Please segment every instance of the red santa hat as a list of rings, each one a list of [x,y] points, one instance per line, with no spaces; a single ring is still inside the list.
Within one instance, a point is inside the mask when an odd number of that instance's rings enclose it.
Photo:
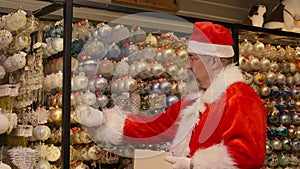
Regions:
[[[219,24],[214,24],[211,22],[195,22],[193,27],[193,31],[190,37],[188,44],[188,52],[199,54],[203,55],[216,56],[223,58],[227,58],[235,56],[234,55],[233,44],[234,44],[231,33],[229,29]]]

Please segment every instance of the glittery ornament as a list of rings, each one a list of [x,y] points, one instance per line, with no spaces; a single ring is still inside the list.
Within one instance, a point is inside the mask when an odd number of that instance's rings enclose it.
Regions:
[[[145,44],[152,46],[156,46],[157,44],[157,38],[151,34],[148,34],[148,35],[145,40]]]
[[[140,111],[141,103],[141,98],[139,94],[137,93],[131,93],[130,97],[130,101],[131,107],[132,112],[138,112]]]

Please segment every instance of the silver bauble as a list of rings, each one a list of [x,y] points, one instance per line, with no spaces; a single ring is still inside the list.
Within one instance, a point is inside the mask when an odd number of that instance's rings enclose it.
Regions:
[[[160,82],[159,86],[160,90],[167,94],[168,93],[169,93],[171,89],[171,85],[169,81],[165,80],[161,82]]]
[[[277,77],[275,73],[273,72],[268,72],[265,77],[266,77],[266,83],[269,84],[275,84],[277,81]]]
[[[174,50],[169,48],[169,49],[162,50],[162,52],[163,56],[162,56],[165,61],[170,61],[171,60],[172,62],[173,58],[174,60],[175,54]]]
[[[253,70],[259,70],[261,66],[259,59],[255,57],[252,57],[249,61],[250,68]]]
[[[96,91],[95,84],[95,78],[90,78],[88,82],[88,84],[87,89],[91,91]]]
[[[265,59],[261,60],[261,70],[266,72],[269,71],[271,64],[270,60],[268,59]]]
[[[291,73],[295,73],[297,71],[297,67],[295,63],[291,62],[290,63],[290,71]]]
[[[124,86],[126,90],[126,91],[130,91],[131,92],[137,89],[138,87],[137,81],[134,79],[130,77],[127,79],[126,78],[125,85],[126,86]]]
[[[299,74],[298,72],[294,74],[294,81],[295,85],[299,85],[300,83],[300,72]]]
[[[106,87],[107,89],[108,83],[107,79],[101,76],[95,79],[95,84],[94,84],[96,89],[100,91],[105,91]]]
[[[290,63],[288,62],[283,62],[279,65],[279,69],[281,73],[288,73],[290,70]]]
[[[96,100],[96,97],[94,92],[86,91],[88,92],[85,92],[82,96],[82,103],[87,105],[91,105],[95,104]]]
[[[178,67],[174,64],[169,65],[166,69],[167,73],[174,79],[177,79],[175,78],[178,72]]]
[[[286,78],[286,80],[287,84],[292,85],[294,84],[294,76],[288,75]]]
[[[97,70],[98,62],[92,59],[87,59],[89,60],[85,60],[81,63],[83,63],[82,67],[83,71],[88,76],[92,76],[96,74],[97,72]]]
[[[278,66],[277,62],[272,62],[270,66],[270,71],[274,72],[278,71],[279,66]]]
[[[270,143],[266,143],[266,154],[271,154],[273,152],[273,148],[271,144]]]
[[[96,100],[96,104],[100,107],[102,108],[106,106],[108,102],[108,97],[107,96],[103,94],[99,94],[98,96],[97,94]]]
[[[275,139],[271,141],[271,144],[274,150],[281,150],[282,148],[282,142],[280,140],[276,139]]]
[[[280,73],[277,77],[277,83],[280,84],[286,84],[286,76],[285,75]]]
[[[151,70],[152,74],[156,77],[160,77],[165,71],[164,67],[160,64],[159,63],[155,63],[151,65]]]
[[[265,97],[270,95],[271,91],[270,87],[266,86],[263,86],[261,89],[261,93],[260,91],[261,96],[264,96]]]
[[[177,96],[175,95],[171,95],[167,97],[167,105],[168,107],[175,103],[179,100]]]

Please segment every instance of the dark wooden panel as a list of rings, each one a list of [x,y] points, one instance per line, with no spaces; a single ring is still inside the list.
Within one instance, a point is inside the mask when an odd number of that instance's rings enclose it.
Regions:
[[[171,11],[177,11],[179,8],[179,0],[113,0],[111,1],[117,3],[128,4],[133,5],[146,7],[156,9]]]

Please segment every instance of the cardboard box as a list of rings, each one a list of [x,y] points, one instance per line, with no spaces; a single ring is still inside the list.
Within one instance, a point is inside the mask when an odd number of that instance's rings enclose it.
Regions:
[[[136,149],[135,152],[133,163],[134,165],[134,169],[173,169],[173,164],[170,163],[165,160],[165,156],[172,156],[172,153],[170,152],[157,151],[147,150]]]

